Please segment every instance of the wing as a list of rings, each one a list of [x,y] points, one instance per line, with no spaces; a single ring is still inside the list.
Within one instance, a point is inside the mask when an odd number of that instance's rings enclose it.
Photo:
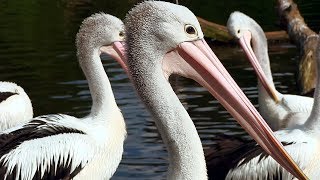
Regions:
[[[254,140],[247,140],[239,137],[224,135],[219,135],[219,137],[215,140],[216,144],[209,149],[205,151],[208,174],[209,179],[277,179],[278,176],[282,176],[283,170],[281,167],[276,173],[268,171],[264,166],[270,159],[273,160]],[[283,146],[288,146],[292,144],[292,142],[288,143],[282,141]],[[273,165],[277,164],[275,161]],[[277,168],[279,167],[275,166]]]
[[[284,106],[289,112],[296,113],[306,113],[307,115],[308,116],[311,112],[314,100],[313,98],[303,96],[293,95],[289,95],[285,94],[282,101]]]
[[[243,138],[232,136],[220,134],[214,140],[215,144],[210,147],[210,148],[205,150],[205,155],[209,179],[225,179],[230,169],[234,169],[242,159],[244,163],[261,154],[261,158],[266,158],[264,157],[269,156],[258,146],[254,140],[247,140]]]
[[[287,112],[286,116],[282,119],[279,125],[280,127],[279,126],[280,129],[289,128],[294,128],[298,125],[301,125],[305,123],[309,116],[312,110],[314,100],[311,98],[302,96],[292,95],[285,95],[282,99],[282,106]]]
[[[271,157],[264,152],[261,147],[257,145],[254,141],[250,141],[236,140],[237,142],[235,147],[231,148],[231,144],[226,153],[218,153],[222,159],[225,159],[230,168],[228,172],[224,174],[223,179],[253,179],[291,179],[294,177],[285,170]],[[320,174],[319,170],[320,166],[319,155],[319,146],[317,138],[299,129],[292,130],[285,130],[277,131],[276,135],[282,143],[287,151],[305,173],[311,179],[317,179]],[[218,173],[220,166],[225,165],[217,162],[215,166],[209,169],[215,171],[208,174],[214,175],[209,178],[215,178],[215,172]],[[227,141],[234,142],[234,137],[230,137],[233,139]],[[223,152],[221,149],[219,152]]]
[[[49,115],[38,117],[26,124],[18,128],[12,129],[1,134],[0,135],[0,179],[70,179],[80,172],[93,156],[93,147],[85,133],[79,129],[71,128],[73,126],[65,126],[63,122],[66,121],[72,122],[76,120],[73,117],[64,115]]]

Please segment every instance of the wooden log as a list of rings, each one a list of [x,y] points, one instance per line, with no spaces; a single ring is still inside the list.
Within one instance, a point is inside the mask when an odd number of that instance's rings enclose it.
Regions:
[[[222,42],[230,42],[233,38],[229,34],[227,29],[226,26],[220,25],[206,20],[200,17],[197,17],[198,20],[204,33],[207,38],[209,38]]]
[[[317,75],[316,62],[316,56],[315,52],[317,45],[318,34],[309,28],[305,22],[298,9],[297,4],[292,1],[294,0],[278,0],[277,2],[279,17],[280,15],[280,22],[284,29],[286,29],[290,37],[296,45],[300,51],[299,61],[298,65],[298,69],[297,84],[299,88],[301,94],[311,94],[313,97],[313,91],[315,87]]]
[[[265,32],[265,34],[267,38],[268,41],[288,41],[289,39],[289,37],[286,31],[273,31],[271,32]]]
[[[221,25],[213,22],[208,21],[200,17],[197,17],[202,29],[204,33],[207,38],[210,38],[216,41],[224,43],[234,42],[233,38],[230,36],[226,27],[226,26]],[[274,31],[270,32],[265,32],[268,41],[288,41],[289,39],[288,34],[285,32],[287,31]]]

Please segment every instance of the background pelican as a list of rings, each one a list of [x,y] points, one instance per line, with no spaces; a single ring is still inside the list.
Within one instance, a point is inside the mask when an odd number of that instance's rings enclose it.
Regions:
[[[81,119],[62,114],[56,114],[40,116],[35,118],[30,122],[21,126],[10,129],[0,134],[0,179],[21,179],[25,180],[38,179],[108,179],[113,175],[122,157],[123,147],[123,143],[126,136],[126,132],[125,125],[122,114],[116,104],[110,83],[100,60],[100,56],[99,48],[104,45],[116,47],[117,42],[122,41],[123,25],[119,19],[110,15],[101,13],[95,14],[84,20],[77,35],[76,42],[79,63],[87,79],[92,98],[92,104],[91,113],[87,116]],[[119,51],[109,51],[113,57],[120,58]]]
[[[0,132],[7,129],[18,125],[27,122],[32,119],[33,115],[33,110],[31,101],[29,97],[26,93],[23,88],[14,83],[10,82],[0,82]]]
[[[261,114],[273,130],[276,130],[287,127],[292,127],[298,124],[299,125],[303,124],[307,119],[311,111],[313,103],[313,98],[306,97],[297,95],[283,94],[277,91],[274,85],[270,67],[267,42],[266,37],[261,27],[251,18],[240,12],[234,12],[229,17],[227,25],[230,34],[239,39],[240,43],[250,60],[258,76],[259,104],[259,110]],[[273,97],[269,95],[273,93]],[[268,94],[267,91],[272,92]],[[250,47],[252,42],[252,48]],[[266,88],[262,86],[264,84]]]
[[[242,140],[234,137],[233,138],[223,139],[219,141],[215,148],[207,152],[207,163],[210,165],[212,173],[208,175],[214,179],[284,179],[286,180],[293,179],[292,175],[288,173],[263,151],[255,142]],[[291,128],[276,131],[275,134],[278,138],[283,143],[285,148],[302,169],[309,179],[318,179],[320,175],[319,167],[320,168],[319,144],[320,130],[320,79],[318,75],[317,84],[315,91],[315,98],[311,113],[305,124]],[[320,69],[320,39],[318,40],[317,57],[317,68]]]
[[[203,38],[203,34],[199,24],[194,14],[185,7],[165,2],[157,1],[148,1],[138,4],[130,11],[126,17],[126,34],[128,66],[132,81],[140,97],[153,116],[157,127],[166,146],[169,154],[169,166],[168,179],[206,179],[206,166],[200,139],[193,123],[189,116],[172,89],[168,81],[169,76],[174,73],[195,79],[202,85],[206,87],[243,126],[262,146],[292,172],[300,178],[305,178],[303,175],[295,172],[297,168],[288,167],[284,159],[280,158],[284,152],[272,151],[273,147],[280,147],[276,140],[271,138],[272,133],[255,109],[218,60]],[[273,142],[277,145],[272,146]]]

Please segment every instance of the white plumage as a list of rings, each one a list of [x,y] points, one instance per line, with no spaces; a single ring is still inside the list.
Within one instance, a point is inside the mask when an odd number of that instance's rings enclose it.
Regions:
[[[24,180],[41,179],[109,179],[114,173],[120,162],[123,151],[123,145],[126,135],[125,123],[122,114],[116,104],[110,83],[102,65],[100,58],[100,47],[104,45],[111,46],[123,39],[121,34],[124,28],[122,21],[115,17],[107,14],[100,13],[92,16],[84,20],[77,35],[77,53],[80,65],[88,81],[90,91],[92,98],[92,106],[91,113],[83,119],[61,114],[55,114],[42,116],[34,118],[30,122],[3,132],[0,136],[0,179],[20,179]],[[121,57],[115,50],[107,52],[116,59]]]
[[[267,41],[266,37],[261,27],[251,18],[240,12],[234,12],[229,17],[227,25],[230,34],[239,39],[242,46],[249,58],[258,76],[261,77],[262,72],[265,74],[265,78],[260,78],[258,79],[259,101],[259,110],[261,114],[273,130],[276,130],[303,124],[307,119],[312,109],[313,102],[313,98],[306,97],[297,95],[283,94],[277,91],[274,85],[270,67],[268,52]],[[276,97],[272,97],[266,92],[271,90]],[[268,87],[263,87],[262,81],[267,81]],[[255,64],[262,66],[258,68]],[[251,49],[250,41],[253,44]]]
[[[10,82],[0,82],[0,132],[7,129],[18,125],[27,122],[32,119],[33,115],[33,110],[30,98],[28,96],[22,87],[21,87],[14,83]]]

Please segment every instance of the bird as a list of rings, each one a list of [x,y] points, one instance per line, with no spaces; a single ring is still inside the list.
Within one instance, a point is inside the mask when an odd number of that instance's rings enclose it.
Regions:
[[[208,176],[213,179],[283,179],[287,180],[295,178],[293,176],[285,171],[252,140],[244,140],[238,137],[224,137],[219,139],[213,147],[206,152],[206,161],[210,166],[211,174]],[[275,131],[276,137],[283,143],[285,148],[295,161],[308,177],[310,179],[317,179],[320,175],[319,143],[320,131],[320,79],[318,75],[314,98],[314,102],[311,113],[304,124],[293,127]],[[317,52],[317,69],[320,70],[320,39],[318,39]]]
[[[235,11],[230,15],[227,23],[227,27],[230,34],[239,40],[241,46],[244,50],[254,69],[258,77],[258,95],[259,111],[262,116],[267,122],[273,130],[277,130],[304,124],[311,112],[314,100],[312,98],[303,96],[287,94],[283,94],[276,90],[271,73],[266,36],[261,27],[253,19],[238,11]]]
[[[34,118],[29,122],[19,126],[6,130],[0,134],[0,179],[19,179],[23,180],[40,179],[108,179],[113,175],[117,168],[122,157],[124,141],[126,137],[126,126],[121,112],[116,103],[110,82],[101,62],[99,48],[103,46],[112,46],[114,50],[109,52],[112,57],[121,58],[121,54],[118,53],[115,43],[123,41],[123,31],[124,29],[122,21],[111,15],[103,13],[96,13],[85,19],[83,21],[76,36],[76,44],[78,61],[87,80],[92,99],[92,105],[90,114],[82,118],[78,118],[64,114],[52,114],[39,116]]]
[[[262,147],[298,178],[307,179],[286,153],[281,150],[282,146],[277,140],[273,138],[272,131],[263,120],[256,110],[240,89],[235,83],[204,40],[204,36],[199,24],[194,14],[186,7],[167,2],[157,1],[144,1],[134,6],[127,14],[125,19],[126,49],[126,59],[131,81],[132,81],[137,93],[147,109],[150,111],[159,132],[168,152],[168,157],[169,165],[167,175],[167,179],[207,179],[207,170],[203,150],[199,136],[195,127],[189,115],[177,97],[168,81],[170,74],[178,74],[195,80],[210,91],[248,132],[257,140]]]
[[[33,115],[33,109],[31,101],[29,97],[22,87],[12,82],[0,81],[0,132],[23,123],[27,122],[32,119]]]

